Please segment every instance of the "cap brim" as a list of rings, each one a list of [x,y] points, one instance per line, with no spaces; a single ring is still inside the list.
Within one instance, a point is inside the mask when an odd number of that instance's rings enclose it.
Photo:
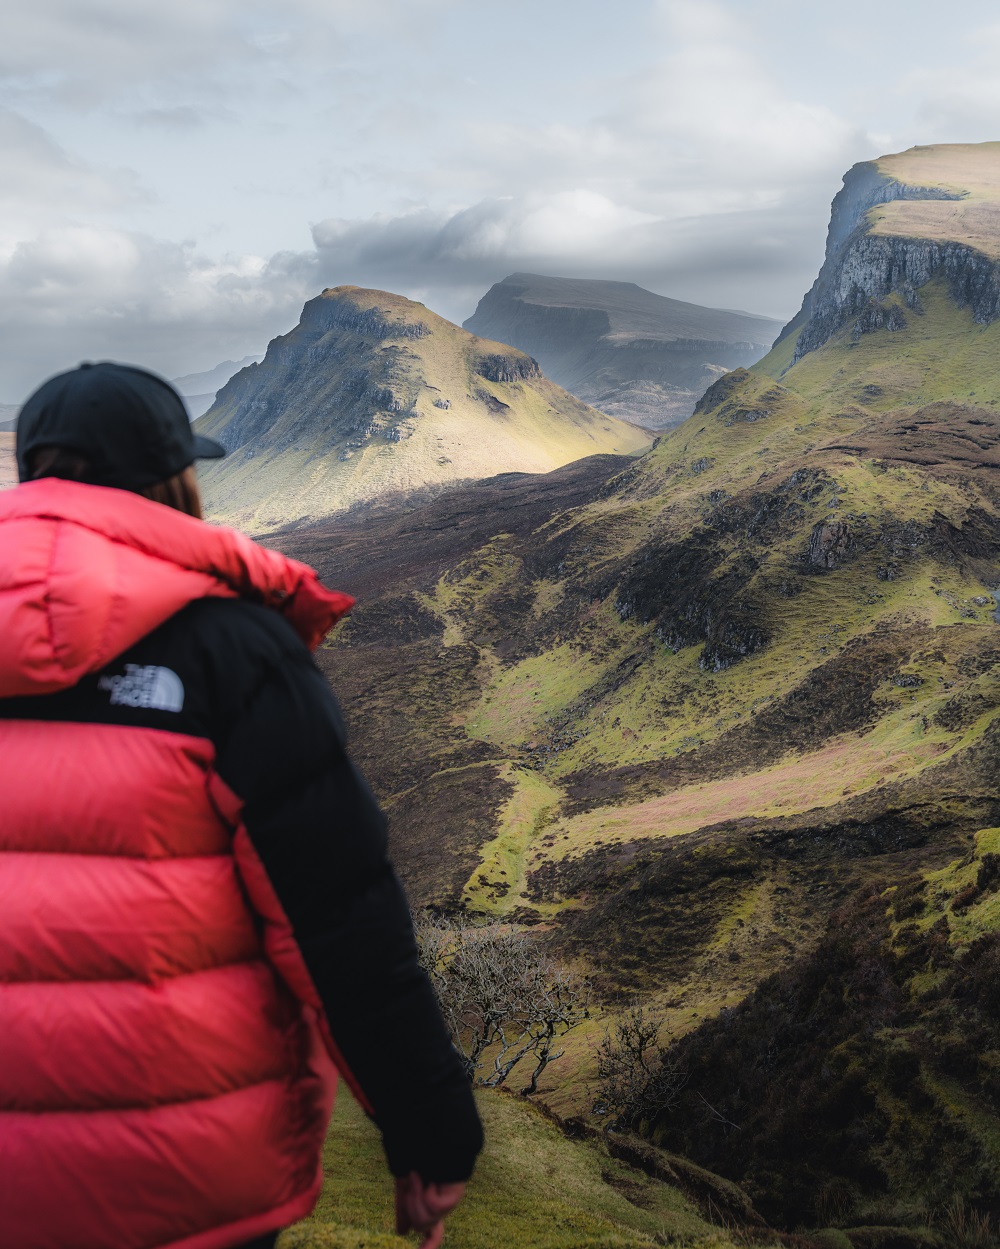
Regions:
[[[227,453],[225,448],[219,443],[207,437],[195,434],[194,439],[195,459],[212,459],[224,457]]]

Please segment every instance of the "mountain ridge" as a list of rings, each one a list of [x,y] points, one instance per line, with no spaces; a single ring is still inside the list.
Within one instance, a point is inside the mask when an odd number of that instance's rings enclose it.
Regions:
[[[633,283],[514,273],[492,287],[463,327],[509,343],[536,356],[549,376],[601,410],[638,421],[650,428],[668,428],[689,414],[699,394],[728,368],[753,363],[769,347],[781,323],[751,314],[707,308],[657,295]]]
[[[976,324],[988,324],[1000,314],[1000,143],[973,145],[947,145],[947,157],[940,157],[945,146],[912,148],[903,153],[853,166],[834,200],[823,267],[796,317],[784,327],[774,346],[791,336],[796,339],[791,364],[825,343],[847,321],[855,317],[862,333],[866,324],[878,329],[890,318],[889,328],[903,328],[909,312],[920,313],[917,290],[940,276],[958,307],[970,307]],[[883,302],[894,293],[901,299],[890,307]]]

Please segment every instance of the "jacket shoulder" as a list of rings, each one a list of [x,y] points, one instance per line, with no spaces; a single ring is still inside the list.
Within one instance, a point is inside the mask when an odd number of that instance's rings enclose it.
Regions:
[[[229,667],[242,659],[247,660],[283,662],[292,657],[310,658],[310,653],[291,625],[276,611],[245,600],[213,597],[197,600],[178,612],[148,637],[155,642],[169,643],[176,637],[211,652],[215,650]]]

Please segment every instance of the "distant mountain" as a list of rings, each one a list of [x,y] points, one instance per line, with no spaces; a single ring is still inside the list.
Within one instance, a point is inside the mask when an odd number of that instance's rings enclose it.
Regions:
[[[532,358],[505,345],[474,336],[408,299],[380,291],[340,286],[306,303],[298,327],[270,344],[263,362],[244,368],[222,388],[212,409],[197,422],[199,431],[220,439],[231,455],[204,468],[202,477],[212,513],[245,526],[264,528],[324,515],[362,503],[513,471],[544,472],[593,453],[635,453],[651,441],[643,430],[592,409],[545,378]]]
[[[191,374],[172,379],[172,384],[183,397],[192,420],[204,414],[212,405],[219,390],[240,370],[263,359],[258,355],[249,355],[238,361],[226,361],[205,372]]]
[[[548,377],[603,412],[658,430],[675,426],[692,414],[696,400],[717,378],[732,368],[751,365],[766,353],[783,323],[751,314],[707,308],[658,295],[630,282],[559,278],[517,272],[493,286],[464,325],[465,329],[515,346],[535,357]]]

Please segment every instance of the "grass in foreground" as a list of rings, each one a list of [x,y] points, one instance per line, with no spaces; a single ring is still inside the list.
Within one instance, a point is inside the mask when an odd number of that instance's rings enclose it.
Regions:
[[[452,1249],[645,1249],[666,1243],[680,1249],[726,1249],[735,1242],[722,1230],[703,1221],[678,1190],[612,1158],[595,1142],[570,1140],[532,1106],[502,1094],[482,1093],[478,1099],[488,1141],[466,1199],[448,1222],[447,1246]],[[377,1132],[346,1092],[341,1092],[323,1161],[328,1178],[313,1216],[286,1232],[279,1243],[280,1249],[405,1249],[415,1242],[393,1235],[393,1191]]]

